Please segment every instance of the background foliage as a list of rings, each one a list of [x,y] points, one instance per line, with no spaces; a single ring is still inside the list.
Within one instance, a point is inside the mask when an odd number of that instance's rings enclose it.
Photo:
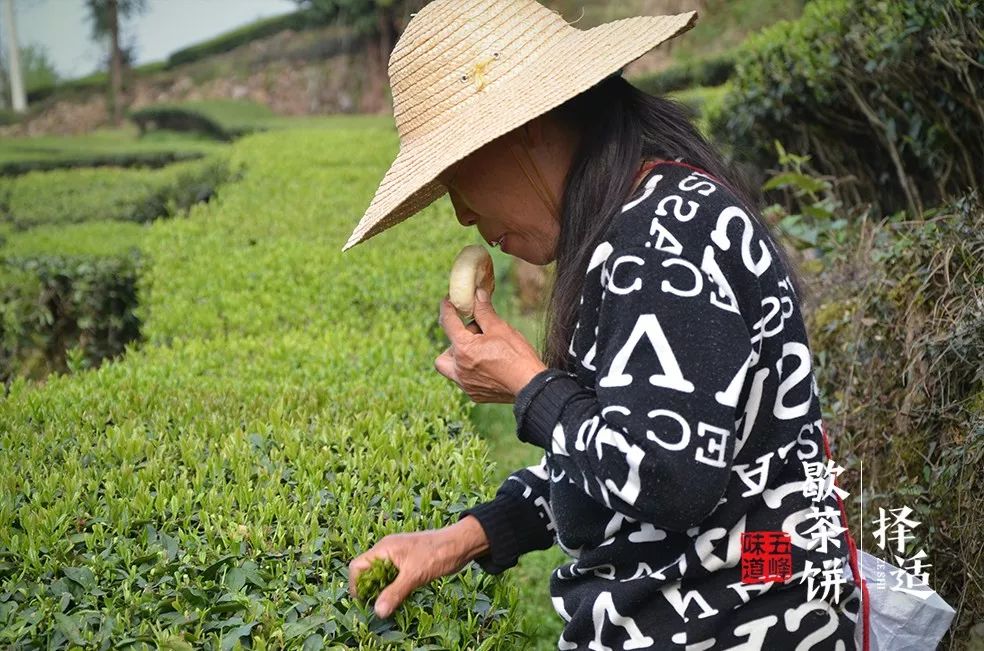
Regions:
[[[984,182],[984,97],[984,7],[970,0],[906,0],[862,3],[851,0],[816,0],[807,4],[801,20],[781,22],[748,40],[736,55],[737,66],[731,89],[711,126],[716,137],[732,145],[736,154],[766,168],[775,163],[772,141],[778,138],[789,150],[812,153],[821,172],[853,179],[840,187],[850,203],[873,202],[887,213],[904,207],[913,215],[943,199],[959,195]]]
[[[948,639],[965,644],[984,610],[984,592],[980,588],[984,570],[980,549],[984,549],[984,322],[984,202],[975,194],[910,221],[903,212],[883,222],[859,221],[848,227],[845,244],[826,257],[827,267],[814,284],[819,303],[810,316],[811,343],[817,355],[817,377],[824,405],[824,420],[834,442],[834,458],[849,470],[845,486],[851,493],[852,531],[873,531],[878,508],[897,509],[906,506],[914,509],[913,519],[921,522],[906,558],[923,548],[928,554],[930,583],[958,612]],[[870,553],[886,558],[869,534],[860,544]]]

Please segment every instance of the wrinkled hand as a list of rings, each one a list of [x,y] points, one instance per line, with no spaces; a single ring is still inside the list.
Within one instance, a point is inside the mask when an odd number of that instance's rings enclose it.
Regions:
[[[440,323],[451,343],[450,347],[435,360],[435,367],[438,372],[454,382],[477,403],[513,403],[517,393],[538,373],[547,368],[540,359],[536,351],[523,335],[499,317],[492,306],[489,294],[484,289],[478,289],[474,309],[475,323],[465,326],[448,298],[443,299],[440,308]]]
[[[357,597],[357,580],[360,573],[368,568],[374,558],[387,558],[400,570],[397,578],[381,592],[374,604],[375,613],[382,618],[389,617],[396,609],[415,589],[443,576],[456,573],[468,563],[469,558],[446,526],[442,529],[415,532],[391,534],[382,538],[370,549],[352,560],[349,565],[349,593],[353,599]]]

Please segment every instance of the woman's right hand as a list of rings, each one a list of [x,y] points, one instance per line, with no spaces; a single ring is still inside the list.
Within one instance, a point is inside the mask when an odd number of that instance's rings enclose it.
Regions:
[[[488,548],[488,541],[477,519],[469,515],[456,523],[441,529],[388,535],[379,540],[372,548],[353,559],[349,565],[349,593],[353,599],[357,597],[357,581],[360,573],[369,568],[371,561],[377,558],[387,558],[400,570],[397,578],[383,590],[373,605],[377,616],[384,618],[389,617],[396,609],[415,589],[443,576],[456,573],[473,559],[483,554]]]

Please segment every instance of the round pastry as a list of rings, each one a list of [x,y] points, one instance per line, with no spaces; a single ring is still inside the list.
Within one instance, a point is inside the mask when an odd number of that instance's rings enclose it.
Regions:
[[[491,295],[495,287],[493,263],[491,256],[483,246],[477,245],[470,245],[463,248],[454,260],[450,274],[449,290],[450,300],[455,307],[462,320],[471,319],[474,315],[474,305],[475,293],[478,288],[483,288]]]

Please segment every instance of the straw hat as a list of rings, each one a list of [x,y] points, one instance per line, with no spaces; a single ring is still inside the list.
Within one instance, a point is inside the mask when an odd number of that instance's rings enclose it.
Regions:
[[[413,16],[394,48],[388,66],[394,109],[394,117],[400,140],[400,151],[383,178],[368,208],[342,250],[347,250],[420,211],[448,192],[436,179],[443,171],[475,150],[585,91],[665,41],[692,28],[698,16],[696,11],[664,16],[641,16],[612,21],[584,31],[571,26],[556,12],[533,0],[433,0]]]

